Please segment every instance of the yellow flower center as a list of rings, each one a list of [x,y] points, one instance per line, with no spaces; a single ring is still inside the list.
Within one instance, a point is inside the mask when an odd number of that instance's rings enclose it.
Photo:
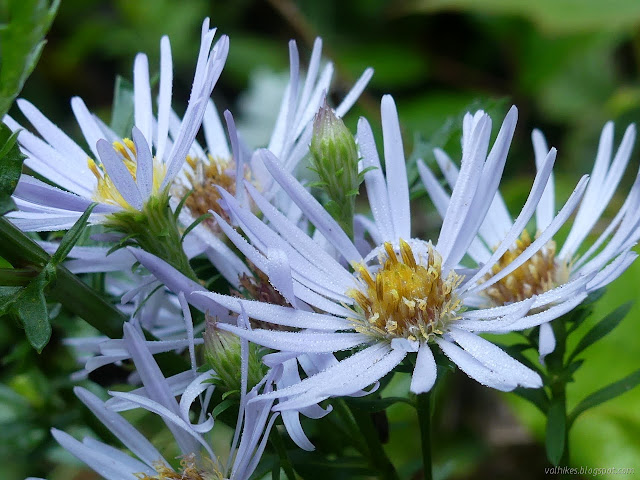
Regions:
[[[87,160],[88,166],[97,179],[97,184],[92,198],[97,202],[121,207],[128,210],[135,210],[123,197],[114,184],[112,180],[101,165],[97,165],[93,159],[89,158]],[[122,142],[113,142],[114,148],[121,157],[123,162],[134,180],[136,180],[137,168],[137,154],[134,142],[125,137]],[[153,158],[153,176],[152,193],[157,194],[164,179],[166,173],[166,169],[165,165]]]
[[[227,214],[218,202],[221,196],[217,187],[221,187],[232,195],[236,194],[236,168],[234,159],[216,158],[209,155],[207,161],[196,157],[188,156],[185,161],[191,171],[186,170],[185,175],[187,180],[187,184],[178,185],[175,195],[179,199],[191,191],[184,204],[185,207],[195,219],[212,210],[226,220],[230,220]],[[214,219],[208,218],[203,222],[213,233],[221,233]],[[250,179],[250,173],[248,168],[245,172],[245,178]]]
[[[399,243],[399,257],[389,241],[384,244],[384,253],[379,257],[380,267],[373,275],[364,263],[354,263],[354,268],[359,278],[360,288],[348,290],[347,295],[354,299],[362,314],[353,319],[357,331],[388,339],[397,338],[405,338],[409,340],[427,340],[443,333],[446,324],[457,319],[462,304],[455,291],[463,279],[452,270],[443,278],[441,256],[428,244],[427,258],[416,258],[410,245],[401,239]]]
[[[528,260],[514,271],[497,282],[483,292],[490,300],[493,305],[503,305],[523,300],[543,293],[568,280],[570,269],[567,263],[555,258],[556,248],[556,243],[552,239],[547,244]],[[483,278],[487,280],[505,268],[527,248],[532,242],[530,235],[525,230],[512,248],[505,252],[492,268],[491,272]]]
[[[143,473],[138,473],[134,475],[140,480],[225,480],[224,476],[214,464],[209,460],[213,467],[211,471],[205,471],[199,468],[196,464],[195,455],[187,455],[180,462],[180,468],[178,473],[161,461],[155,462],[153,466],[158,475],[150,476]]]

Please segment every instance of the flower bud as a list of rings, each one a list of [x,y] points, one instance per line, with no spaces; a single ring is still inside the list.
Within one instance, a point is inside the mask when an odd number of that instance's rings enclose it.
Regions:
[[[319,180],[313,185],[324,190],[328,197],[325,208],[340,224],[347,234],[352,236],[353,230],[353,216],[355,212],[355,200],[362,178],[358,174],[358,155],[354,137],[342,121],[325,102],[316,115],[313,126],[313,134],[310,146],[312,169],[318,174]]]
[[[205,331],[203,335],[204,341],[204,351],[205,359],[210,368],[215,371],[214,382],[226,392],[240,392],[241,386],[242,351],[240,338],[234,334],[218,328],[218,322],[208,317],[206,321]],[[262,362],[259,348],[256,344],[249,343],[247,352],[248,356],[248,391],[260,382],[266,373],[266,368]]]

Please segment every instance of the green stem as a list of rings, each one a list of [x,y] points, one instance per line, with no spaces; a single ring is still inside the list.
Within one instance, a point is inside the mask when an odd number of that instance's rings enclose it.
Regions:
[[[393,465],[387,455],[380,441],[378,432],[376,430],[370,413],[352,407],[351,412],[355,421],[366,444],[372,466],[380,472],[380,478],[392,480],[398,480],[399,477]]]
[[[56,270],[56,279],[50,286],[50,294],[53,299],[61,303],[72,313],[79,316],[104,334],[112,338],[121,337],[123,324],[127,319],[125,315],[107,302],[95,291],[64,267],[58,266]],[[25,270],[32,269],[37,273],[49,262],[50,257],[39,245],[4,218],[0,218],[0,255],[24,273]],[[15,280],[20,282],[20,277]]]
[[[368,453],[368,448],[354,417],[352,411],[343,399],[338,398],[332,401],[332,404],[334,408],[335,415],[340,418],[339,427],[345,429],[348,436],[352,439],[354,448],[360,452],[365,457]]]
[[[431,392],[426,392],[416,396],[416,407],[419,421],[421,436],[422,455],[423,459],[423,479],[428,480],[433,479],[432,468],[431,435]]]
[[[285,445],[277,426],[271,430],[270,441],[277,452],[279,456],[280,460],[280,465],[289,479],[290,480],[294,480],[297,478],[292,464],[287,453]],[[279,466],[278,468],[278,477],[279,475]]]
[[[17,269],[9,268],[0,268],[0,286],[26,286],[37,276],[39,272],[32,268],[21,268]]]
[[[561,405],[562,414],[564,417],[564,429],[563,452],[558,464],[561,466],[569,466],[570,456],[569,431],[566,396],[566,387],[568,378],[566,372],[565,358],[567,333],[565,321],[565,316],[555,320],[552,324],[556,341],[556,346],[554,350],[546,359],[550,390],[551,396],[550,401],[550,405]]]
[[[105,224],[111,230],[123,234],[132,242],[144,250],[154,255],[168,263],[186,276],[195,281],[199,281],[190,264],[188,258],[183,249],[181,231],[177,219],[171,210],[169,204],[169,193],[165,191],[148,199],[141,211],[135,211],[126,210],[111,214]]]
[[[558,464],[561,466],[569,466],[570,459],[569,436],[569,426],[567,421],[566,390],[566,384],[560,382],[559,384],[552,386],[552,402],[558,402],[562,404],[565,421],[564,438],[564,446],[563,453]]]

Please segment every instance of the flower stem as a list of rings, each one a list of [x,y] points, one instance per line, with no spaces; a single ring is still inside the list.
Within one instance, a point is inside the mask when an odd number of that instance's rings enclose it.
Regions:
[[[567,374],[568,365],[565,365],[566,342],[567,336],[566,317],[561,317],[552,323],[556,344],[554,351],[548,355],[546,359],[548,378],[548,384],[550,391],[550,409],[555,407],[558,414],[556,425],[563,421],[564,427],[562,445],[563,446],[562,453],[557,465],[568,467],[570,459],[569,430],[566,400],[566,388],[569,377]],[[549,423],[549,417],[552,412],[547,413]]]
[[[147,200],[141,211],[133,210],[127,210],[111,214],[104,224],[111,230],[124,235],[124,241],[121,246],[131,243],[154,255],[168,263],[189,278],[197,282],[198,278],[191,266],[182,244],[182,234],[177,218],[171,210],[169,203],[169,193],[165,191]]]
[[[393,465],[388,457],[380,440],[378,432],[375,427],[370,413],[356,408],[350,408],[351,412],[366,444],[372,466],[380,473],[380,478],[392,480],[398,480],[399,477]]]
[[[65,268],[60,265],[56,267],[56,281],[49,287],[51,296],[54,300],[61,303],[74,314],[79,316],[104,334],[112,338],[118,338],[122,333],[122,324],[128,319],[125,315],[108,303],[94,290]],[[27,236],[5,218],[0,218],[0,255],[13,265],[20,269],[21,275],[28,275],[29,270],[33,269],[37,273],[50,261],[50,256],[37,243]],[[15,284],[27,280],[19,275],[15,279]]]
[[[273,446],[277,452],[279,456],[280,460],[279,465],[284,471],[289,480],[294,480],[297,478],[292,464],[287,453],[285,445],[283,440],[279,431],[276,427],[271,430],[270,437],[270,441]],[[279,473],[279,467],[278,469],[278,475]]]
[[[416,407],[419,421],[421,436],[422,455],[423,459],[423,477],[425,480],[429,480],[433,479],[432,470],[431,443],[431,395],[429,391],[416,396]]]

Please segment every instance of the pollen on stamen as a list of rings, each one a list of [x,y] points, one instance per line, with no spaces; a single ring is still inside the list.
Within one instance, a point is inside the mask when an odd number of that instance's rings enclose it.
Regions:
[[[427,258],[417,257],[409,244],[401,239],[399,243],[399,256],[390,242],[383,244],[384,252],[379,259],[380,266],[373,274],[364,263],[353,264],[361,288],[348,290],[347,295],[354,299],[356,306],[353,322],[357,331],[388,339],[396,338],[423,341],[443,333],[447,324],[459,318],[462,303],[455,293],[463,278],[452,271],[444,278],[442,270],[442,259],[431,244],[427,244]]]
[[[218,202],[221,197],[217,187],[220,187],[235,196],[236,188],[235,162],[233,159],[215,158],[209,155],[207,161],[196,157],[188,156],[185,160],[191,171],[185,173],[186,181],[177,186],[176,197],[182,197],[191,191],[185,201],[184,205],[194,218],[198,218],[212,210],[226,220],[230,220],[227,214]],[[209,218],[202,223],[215,233],[219,233],[219,228],[213,219]],[[249,179],[248,170],[244,177]]]
[[[178,473],[161,461],[155,462],[153,466],[158,475],[150,476],[143,473],[138,473],[134,475],[140,480],[224,480],[224,476],[209,459],[209,462],[213,468],[205,470],[197,466],[195,455],[188,455],[181,459]]]
[[[556,249],[555,241],[551,240],[522,265],[487,289],[482,293],[490,300],[492,304],[498,306],[524,300],[532,296],[541,294],[567,281],[569,274],[569,267],[567,263],[555,257]],[[505,252],[492,269],[483,279],[487,280],[505,268],[532,244],[532,240],[526,229],[512,248]]]

